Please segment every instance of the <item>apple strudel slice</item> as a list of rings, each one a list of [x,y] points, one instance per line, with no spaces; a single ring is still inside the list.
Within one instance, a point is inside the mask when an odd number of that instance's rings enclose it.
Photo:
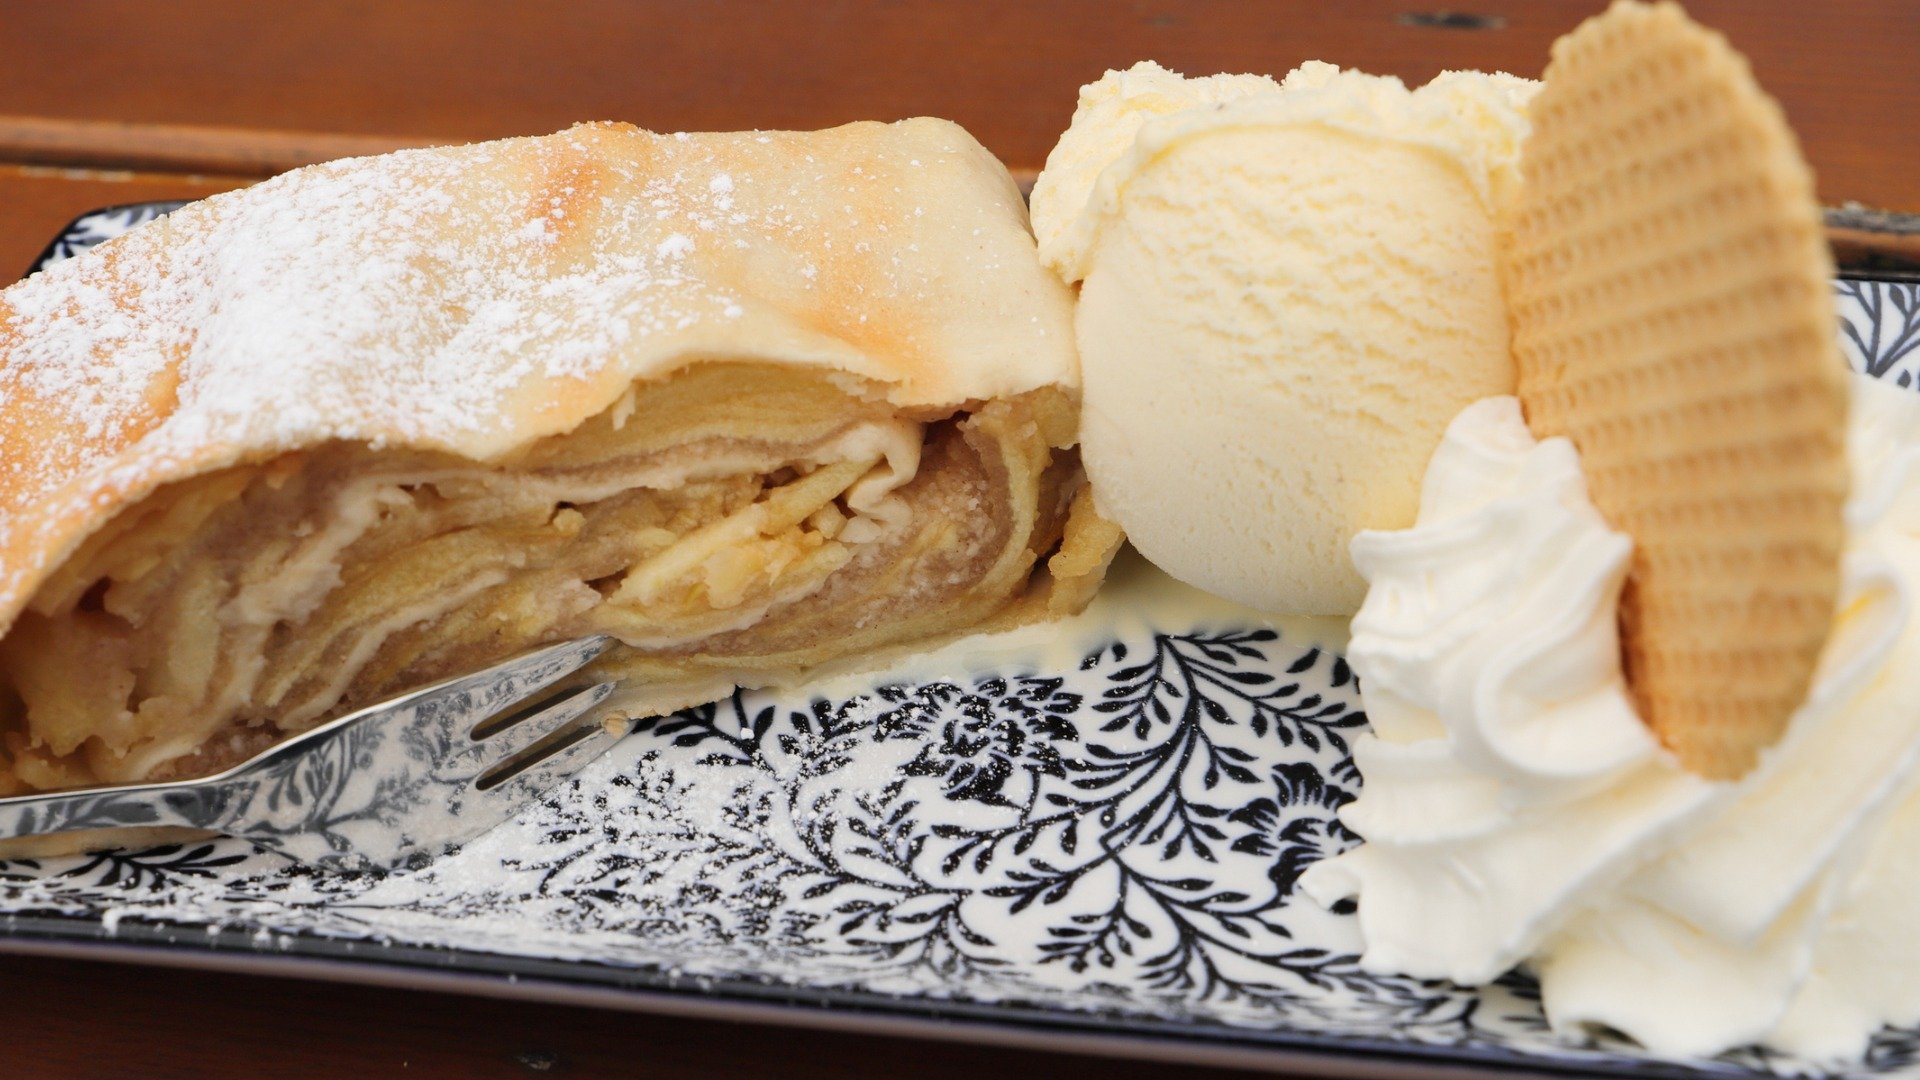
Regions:
[[[825,665],[1074,610],[1091,596],[1120,537],[1094,511],[1074,451],[1077,399],[1069,295],[1038,263],[1019,196],[1001,165],[956,125],[916,120],[803,133],[661,135],[618,124],[583,125],[554,135],[329,163],[200,202],[0,292],[0,793],[206,775],[342,712],[550,641],[601,631],[622,643],[595,671],[622,675],[621,707],[639,716],[804,677]]]

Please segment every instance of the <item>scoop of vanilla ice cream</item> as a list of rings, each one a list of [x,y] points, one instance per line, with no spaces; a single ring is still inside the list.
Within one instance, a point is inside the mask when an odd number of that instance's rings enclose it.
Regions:
[[[1035,186],[1031,209],[1042,258],[1067,280],[1083,283],[1076,324],[1083,369],[1082,453],[1102,512],[1121,525],[1139,550],[1174,578],[1265,611],[1342,615],[1357,610],[1366,587],[1348,557],[1348,541],[1363,528],[1403,528],[1415,520],[1421,472],[1451,417],[1471,401],[1513,389],[1506,314],[1495,258],[1497,222],[1518,182],[1517,159],[1533,82],[1504,75],[1449,73],[1420,88],[1315,62],[1278,81],[1253,75],[1186,79],[1146,62],[1085,87],[1078,111]]]

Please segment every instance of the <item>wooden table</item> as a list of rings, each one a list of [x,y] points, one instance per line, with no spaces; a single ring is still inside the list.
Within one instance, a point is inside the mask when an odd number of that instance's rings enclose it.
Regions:
[[[1283,71],[1310,57],[1421,81],[1446,68],[1494,68],[1537,75],[1551,39],[1603,5],[1597,0],[1461,0],[1453,12],[1423,0],[1121,0],[997,0],[918,6],[869,0],[827,0],[775,7],[739,0],[574,0],[566,5],[438,0],[313,0],[294,6],[242,0],[65,0],[0,6],[0,279],[25,267],[58,227],[86,208],[138,200],[203,197],[309,161],[412,144],[544,132],[584,119],[617,118],[660,130],[824,126],[855,119],[930,114],[958,119],[1017,170],[1036,170],[1072,111],[1076,87],[1108,68],[1151,57],[1184,72]],[[1165,1066],[491,1001],[443,995],[39,959],[0,958],[0,999],[10,1032],[0,1071],[25,1076],[420,1075],[880,1076],[910,1072],[923,1079],[1007,1073],[1131,1078],[1165,1074]],[[1910,1],[1692,0],[1695,17],[1725,31],[1784,105],[1816,170],[1823,200],[1920,213],[1920,10]]]

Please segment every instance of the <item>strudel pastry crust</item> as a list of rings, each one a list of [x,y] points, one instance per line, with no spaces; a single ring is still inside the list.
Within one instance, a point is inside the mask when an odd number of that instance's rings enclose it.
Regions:
[[[1092,595],[1119,535],[1093,512],[1073,451],[1077,400],[1068,293],[1038,265],[1017,192],[999,164],[954,124],[920,120],[813,132],[674,136],[597,123],[550,136],[333,162],[191,206],[0,293],[0,792],[202,775],[346,710],[551,640],[604,631],[625,644],[603,664],[624,677],[621,706],[637,715],[800,678],[825,664],[1074,609]]]

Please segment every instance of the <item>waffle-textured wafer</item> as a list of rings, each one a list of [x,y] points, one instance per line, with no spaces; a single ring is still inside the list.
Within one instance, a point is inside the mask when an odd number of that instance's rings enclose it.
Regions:
[[[1637,544],[1621,610],[1623,663],[1642,716],[1691,771],[1710,778],[1739,777],[1778,736],[1806,693],[1833,616],[1844,535],[1846,386],[1829,283],[1832,270],[1809,170],[1778,106],[1758,87],[1743,57],[1672,4],[1619,3],[1557,42],[1530,116],[1535,127],[1523,152],[1524,191],[1515,215],[1506,269],[1520,392],[1530,427],[1540,436],[1567,435],[1578,446],[1596,507]]]

